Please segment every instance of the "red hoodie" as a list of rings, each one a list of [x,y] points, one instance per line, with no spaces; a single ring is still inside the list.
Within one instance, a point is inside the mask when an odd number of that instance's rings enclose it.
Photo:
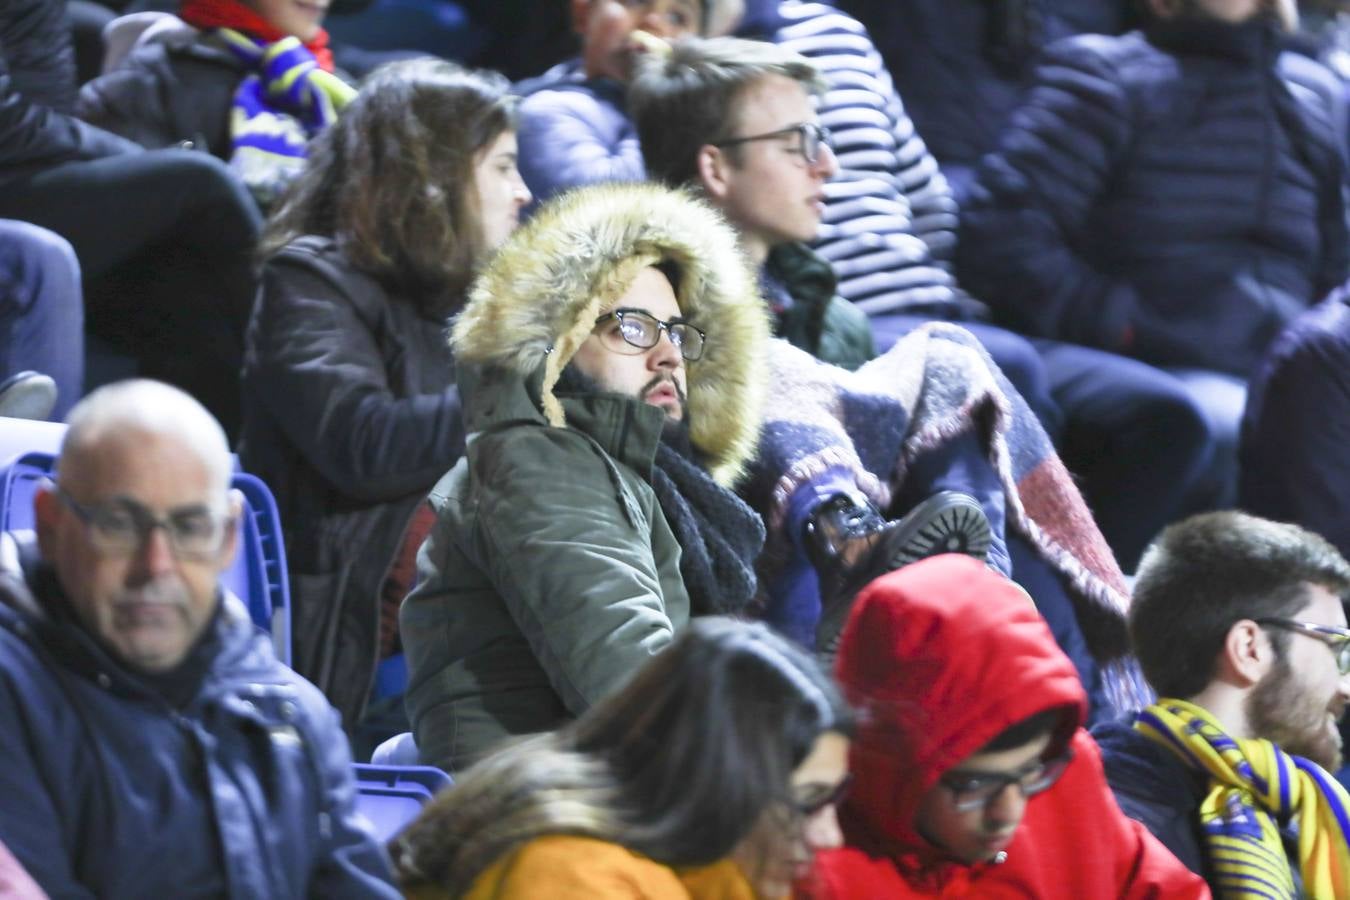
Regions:
[[[947,555],[922,561],[878,579],[859,596],[842,637],[836,673],[850,701],[863,711],[863,722],[849,758],[855,784],[840,813],[847,846],[819,855],[816,870],[798,895],[811,898],[1006,897],[1063,898],[1209,898],[1205,883],[1176,860],[1147,830],[1120,812],[1106,784],[1097,747],[1082,727],[1087,701],[1074,669],[1024,591],[968,556]],[[950,861],[913,829],[920,800],[943,773],[973,754],[1008,727],[1046,709],[1064,707],[1075,757],[1062,777],[1050,790],[1031,798],[1003,863],[962,864]]]

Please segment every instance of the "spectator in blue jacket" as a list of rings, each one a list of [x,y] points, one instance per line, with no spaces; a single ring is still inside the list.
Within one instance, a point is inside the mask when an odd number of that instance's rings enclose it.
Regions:
[[[37,544],[5,538],[0,589],[0,840],[53,898],[129,898],[200,896],[238,898],[395,898],[385,854],[355,810],[351,761],[335,713],[315,688],[275,660],[269,639],[252,625],[240,601],[222,590],[217,580],[235,553],[242,499],[228,489],[232,462],[223,432],[201,405],[174,387],[134,380],[99,389],[74,408],[63,445],[57,482],[39,491],[35,501]]]
[[[1026,102],[1013,116],[997,150],[985,158],[963,213],[956,267],[963,283],[989,301],[1002,322],[1023,333],[1096,347],[1150,362],[1179,376],[1204,411],[1218,444],[1211,472],[1224,496],[1233,495],[1238,424],[1245,400],[1245,380],[1277,333],[1295,316],[1343,282],[1350,271],[1350,242],[1342,193],[1344,168],[1324,91],[1291,80],[1281,61],[1281,11],[1289,0],[1151,0],[1146,28],[1120,37],[1079,36],[1048,49]]]
[[[636,57],[650,49],[649,36],[665,41],[703,33],[711,17],[724,15],[720,8],[737,0],[571,0],[573,27],[583,43],[580,57],[560,63],[538,77],[521,83],[517,89],[524,97],[520,107],[519,168],[537,204],[568,187],[602,181],[642,180],[644,170],[636,133],[624,110],[624,94]]]

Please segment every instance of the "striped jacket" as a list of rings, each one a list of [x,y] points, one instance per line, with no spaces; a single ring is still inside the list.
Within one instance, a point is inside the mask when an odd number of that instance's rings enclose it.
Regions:
[[[822,70],[829,88],[820,105],[821,121],[834,132],[842,170],[827,186],[827,208],[815,250],[832,265],[839,280],[839,294],[872,314],[902,310],[942,319],[958,319],[983,308],[958,290],[946,264],[954,254],[957,206],[935,160],[917,134],[865,29],[854,19],[820,3],[770,1],[746,4],[751,11],[738,34],[767,39],[807,56]],[[517,87],[526,97],[521,109],[520,147],[522,172],[536,197],[542,199],[568,187],[598,181],[644,177],[635,137],[609,81],[586,81],[576,61],[568,61]]]
[[[901,310],[945,318],[961,318],[963,307],[979,308],[960,292],[946,266],[954,253],[957,205],[936,161],[916,131],[865,28],[853,18],[824,4],[787,0],[781,3],[751,3],[739,36],[767,38],[814,61],[829,85],[819,107],[821,122],[833,132],[841,171],[826,187],[827,209],[814,250],[831,263],[839,280],[839,293],[871,314]]]

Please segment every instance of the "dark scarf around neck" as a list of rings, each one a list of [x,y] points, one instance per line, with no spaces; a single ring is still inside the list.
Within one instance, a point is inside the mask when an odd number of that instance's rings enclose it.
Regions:
[[[688,418],[684,422],[667,424],[658,447],[650,480],[663,514],[681,548],[680,572],[695,615],[733,615],[745,613],[758,591],[754,565],[766,541],[764,520],[734,492],[714,481],[689,438]],[[556,395],[602,392],[597,384],[569,364],[564,369],[555,388]]]
[[[762,518],[732,491],[718,484],[697,459],[697,453],[689,442],[687,424],[667,426],[656,454],[651,481],[663,513],[682,549],[680,570],[695,615],[744,613],[756,595],[757,585],[754,565],[765,543],[766,531]]]

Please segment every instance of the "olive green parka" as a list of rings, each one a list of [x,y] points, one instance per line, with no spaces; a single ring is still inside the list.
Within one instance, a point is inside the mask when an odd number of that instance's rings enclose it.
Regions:
[[[438,520],[418,557],[418,584],[401,610],[401,630],[410,668],[408,708],[422,761],[453,770],[469,764],[506,737],[553,729],[617,687],[686,625],[691,607],[679,573],[680,550],[648,482],[666,413],[633,397],[615,394],[557,395],[553,389],[563,368],[591,332],[597,316],[615,304],[642,268],[669,259],[680,271],[677,297],[683,317],[708,333],[703,357],[686,365],[691,440],[717,482],[732,485],[755,450],[770,326],[756,283],[732,232],[713,210],[686,194],[653,185],[627,184],[581,188],[546,205],[502,247],[476,283],[451,335],[468,435],[466,455],[430,492]]]

